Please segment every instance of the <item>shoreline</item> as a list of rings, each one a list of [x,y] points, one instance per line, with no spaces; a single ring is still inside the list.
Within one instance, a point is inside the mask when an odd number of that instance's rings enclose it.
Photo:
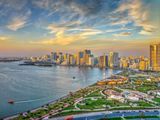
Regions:
[[[18,115],[22,113],[26,113],[28,111],[33,112],[40,109],[41,108],[48,105],[53,104],[59,101],[60,100],[67,98],[69,95],[69,94],[66,95],[61,97],[56,99],[56,100],[51,101],[41,106],[34,108],[33,109],[22,112],[19,112],[19,113],[4,117],[5,118],[0,118],[1,119],[8,120],[13,119],[17,117],[18,117]],[[81,89],[84,89],[89,87],[97,83],[93,83],[93,84],[87,86],[79,89],[75,91],[72,92],[75,93]],[[117,75],[123,71],[124,70],[120,70],[120,68],[119,71],[116,71],[118,72],[113,75]],[[99,81],[104,80],[102,79],[100,80],[96,80]],[[106,79],[110,77],[109,75],[107,78],[104,79]],[[118,70],[119,69],[117,69],[117,70]]]
[[[111,68],[106,66],[107,67],[102,67],[95,65],[75,65],[77,64],[73,65],[69,65],[71,64],[66,65],[53,63],[49,63],[51,64],[47,67],[58,66],[70,67],[74,67],[85,68],[93,68],[106,69],[120,70],[121,70],[121,68],[115,67]],[[18,65],[25,66],[42,66],[42,67],[46,65],[36,65],[36,62],[32,62],[30,63],[21,63]]]

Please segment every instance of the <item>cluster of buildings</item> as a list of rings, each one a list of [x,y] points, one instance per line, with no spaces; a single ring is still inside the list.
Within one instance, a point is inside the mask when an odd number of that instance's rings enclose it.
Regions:
[[[40,57],[32,57],[29,59],[33,62],[49,62],[54,64],[63,65],[70,65],[87,66],[94,66],[102,68],[110,67],[112,68],[119,67],[119,54],[116,52],[110,52],[109,55],[104,54],[104,55],[97,57],[96,57],[92,54],[91,50],[83,50],[85,51],[81,51],[76,54],[71,54],[59,52],[53,52],[49,55],[45,55]]]
[[[141,100],[145,100],[143,99],[147,100],[151,100],[155,97],[149,95],[145,93],[140,93],[142,92],[127,90],[129,91],[124,91],[120,93],[114,90],[110,89],[106,89],[104,92],[104,94],[108,97],[106,98],[116,100],[123,103],[129,101],[133,102],[137,102]]]
[[[127,69],[125,68],[129,69],[128,68],[132,69],[145,70],[149,70],[150,68],[150,64],[149,59],[143,56],[137,57],[130,56],[128,57],[121,57],[120,60],[120,68]]]
[[[107,78],[103,80],[97,82],[97,85],[114,85],[123,84],[127,82],[128,80],[128,78],[126,77],[121,76],[117,75],[114,75],[109,78]]]
[[[111,89],[108,89],[104,91],[104,94],[108,97],[106,98],[113,100],[111,99],[116,100],[120,102],[123,103],[125,102],[125,100],[121,93],[120,93],[116,91]]]
[[[151,95],[158,96],[160,97],[160,90],[153,90],[146,92]]]
[[[104,54],[100,56],[96,57],[95,57],[91,51],[92,50],[87,50],[81,51],[75,54],[71,54],[59,52],[53,52],[49,55],[45,55],[40,57],[32,57],[29,59],[33,62],[49,62],[54,64],[63,65],[69,65],[88,66],[94,66],[102,68],[107,68],[105,67],[113,68],[132,69],[143,70],[141,71],[147,70],[160,71],[160,43],[156,44],[154,44],[150,45],[150,58],[144,57],[145,56],[135,57],[131,56],[127,57],[119,57],[119,53],[117,52],[109,52],[108,54]]]

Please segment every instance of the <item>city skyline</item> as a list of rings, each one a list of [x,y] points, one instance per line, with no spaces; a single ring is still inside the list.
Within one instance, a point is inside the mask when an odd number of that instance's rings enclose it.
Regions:
[[[88,1],[80,0],[75,0],[71,1],[65,0],[11,0],[13,1],[5,0],[1,0],[0,3],[0,29],[0,57],[13,56],[34,56],[46,54],[52,51],[65,51],[71,53],[75,53],[84,49],[88,49],[92,50],[95,54],[100,55],[104,53],[112,51],[119,52],[121,56],[130,56],[128,55],[141,56],[139,55],[149,56],[149,45],[153,42],[160,42],[160,30],[158,26],[160,26],[160,21],[159,10],[160,0],[116,0],[112,1],[112,0],[107,1],[103,0],[86,0]]]
[[[107,68],[111,68],[129,69],[144,70],[142,71],[149,70],[154,70],[155,67],[150,64],[150,60],[152,64],[152,58],[150,58],[150,59],[144,56],[129,56],[127,57],[121,56],[120,57],[118,52],[109,52],[108,54],[104,53],[103,55],[97,56],[90,50],[85,49],[85,50],[77,52],[78,53],[73,54],[69,53],[57,52],[52,52],[49,54],[48,54],[41,56],[35,56],[28,58],[26,58],[26,61],[21,65],[26,65],[45,66],[50,66],[54,65],[67,66],[73,66],[86,67],[90,67]],[[154,55],[154,53],[151,52],[149,53]],[[159,62],[159,61],[160,60],[156,61]],[[159,66],[158,64],[157,68]],[[159,45],[158,43],[157,45]],[[154,52],[156,52],[155,50]]]

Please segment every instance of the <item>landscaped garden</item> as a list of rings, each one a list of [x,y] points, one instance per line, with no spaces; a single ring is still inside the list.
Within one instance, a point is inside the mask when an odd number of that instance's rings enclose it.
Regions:
[[[153,100],[159,103],[160,103],[160,98],[156,97],[158,98],[154,98]]]
[[[90,99],[86,99],[77,105],[80,109],[98,109],[105,108],[106,104],[106,99],[104,98],[105,99],[101,98],[97,98],[99,99],[93,98],[95,99],[92,98],[88,98]]]
[[[149,85],[145,85],[137,86],[136,89],[138,91],[146,93],[148,91],[152,90],[156,90],[157,88],[157,86],[151,84]]]

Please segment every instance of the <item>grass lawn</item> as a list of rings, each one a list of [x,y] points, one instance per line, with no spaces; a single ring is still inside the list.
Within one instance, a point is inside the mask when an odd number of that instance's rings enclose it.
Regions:
[[[99,90],[97,91],[96,91],[86,96],[87,97],[101,97],[102,96]]]
[[[112,107],[127,106],[127,104],[119,102],[119,101],[112,100],[108,100],[105,98],[99,98],[96,100],[87,99],[84,101],[83,102],[85,105],[78,104],[78,107],[81,109],[94,109],[105,108],[105,105],[108,105]]]
[[[78,104],[77,106],[81,109],[95,109],[104,108],[103,104],[104,105],[106,105],[106,99],[99,99],[95,100],[87,99],[82,102],[86,104],[84,105]]]
[[[129,105],[126,103],[122,103],[118,101],[114,100],[108,100],[107,99],[106,104],[111,106],[112,107],[127,106]]]
[[[159,103],[160,103],[160,98],[154,98],[153,100]]]
[[[136,106],[148,107],[152,107],[154,105],[151,105],[151,104],[144,101],[139,101],[135,103],[138,105]]]
[[[152,86],[146,85],[148,86],[145,85],[141,85],[143,86],[139,86],[135,89],[141,92],[146,92],[152,90],[156,90],[158,88],[156,86],[150,85]]]
[[[44,109],[40,109],[40,110],[35,111],[37,112],[31,113],[32,112],[28,113],[27,117],[24,117],[21,115],[17,118],[14,120],[28,120],[30,118],[35,118],[40,117],[48,113],[48,111]]]

